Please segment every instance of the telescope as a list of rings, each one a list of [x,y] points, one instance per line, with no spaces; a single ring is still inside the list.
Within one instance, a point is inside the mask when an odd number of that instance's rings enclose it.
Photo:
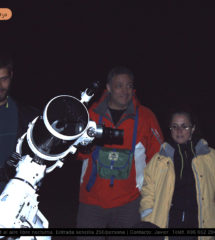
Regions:
[[[8,183],[5,188],[0,197],[0,228],[48,228],[48,221],[38,208],[38,191],[42,180],[46,174],[51,172],[57,167],[63,167],[63,159],[70,153],[74,155],[80,145],[86,146],[96,138],[100,138],[108,136],[113,139],[123,137],[123,130],[117,129],[107,128],[103,125],[97,125],[96,122],[90,120],[89,114],[86,105],[94,95],[96,88],[98,88],[98,82],[94,82],[93,87],[87,89],[81,93],[81,100],[69,95],[60,95],[53,98],[48,102],[43,111],[42,115],[36,117],[33,121],[29,123],[27,130],[17,142],[16,151],[11,157],[8,163],[16,168],[16,174]],[[21,236],[15,239],[40,240],[51,240],[50,236]],[[5,236],[0,236],[1,239]]]

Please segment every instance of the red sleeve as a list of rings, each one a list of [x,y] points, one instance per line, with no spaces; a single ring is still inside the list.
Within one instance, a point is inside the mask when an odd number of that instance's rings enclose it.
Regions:
[[[83,160],[88,159],[91,154],[93,150],[92,148],[94,147],[90,144],[88,145],[84,147],[83,147],[82,151],[79,149],[77,149],[77,153],[76,158],[78,160]],[[95,121],[96,121],[97,117],[93,110],[91,109],[93,109],[95,104],[87,111],[89,112],[90,120]]]
[[[90,154],[86,154],[82,153],[78,150],[76,157],[77,160],[82,160],[82,161],[86,159],[88,159],[89,155]]]

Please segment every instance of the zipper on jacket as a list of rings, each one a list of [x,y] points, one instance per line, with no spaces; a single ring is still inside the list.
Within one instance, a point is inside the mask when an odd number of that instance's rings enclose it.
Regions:
[[[183,211],[182,216],[182,222],[184,222],[185,212],[186,211]]]
[[[202,204],[201,195],[200,184],[198,174],[196,170],[195,166],[192,162],[192,165],[194,170],[195,176],[196,174],[197,184],[199,192],[198,196],[199,200],[199,205],[200,203],[199,209],[200,213],[199,211],[200,220],[200,224],[199,228],[202,228]]]
[[[175,187],[175,169],[174,162],[172,158],[169,159],[171,160],[167,162],[167,164],[170,169],[171,166],[170,161],[172,161],[172,163],[174,178],[174,186],[172,186],[173,183],[171,183],[170,188],[171,190],[171,186],[173,190],[172,191],[171,198],[171,202],[168,202],[168,204],[169,208],[167,222],[168,220],[167,225],[167,229],[169,225],[169,213],[172,206],[173,206],[172,201],[174,191]]]
[[[200,218],[199,228],[202,228],[202,203],[201,196],[200,183],[197,171],[196,170],[195,166],[193,162],[193,158],[192,160],[192,166],[194,170],[194,171],[195,176],[196,174],[197,184],[199,191],[198,198],[199,196],[199,202],[200,206],[198,206],[199,208],[199,212],[200,210],[199,214]],[[195,157],[197,158],[197,156],[194,150],[193,151],[193,146],[191,141],[191,148],[193,152]],[[201,235],[199,238],[201,240],[203,239]]]

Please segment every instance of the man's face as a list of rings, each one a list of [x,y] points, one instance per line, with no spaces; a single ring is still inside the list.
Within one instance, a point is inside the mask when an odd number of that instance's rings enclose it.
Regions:
[[[7,99],[7,97],[11,81],[11,75],[13,74],[10,74],[7,68],[0,68],[0,105],[2,105],[6,103]]]
[[[107,89],[110,94],[110,98],[109,107],[113,108],[111,109],[116,109],[121,110],[127,108],[128,104],[132,98],[133,90],[133,82],[129,75],[125,74],[118,74],[120,75],[116,75],[108,85],[107,83]]]

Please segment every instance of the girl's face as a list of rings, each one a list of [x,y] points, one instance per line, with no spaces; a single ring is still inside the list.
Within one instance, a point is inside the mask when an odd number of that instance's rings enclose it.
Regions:
[[[182,114],[175,114],[172,119],[170,127],[171,131],[171,136],[175,142],[179,144],[183,144],[185,143],[192,138],[192,135],[195,129],[196,128],[192,126],[190,121],[188,117],[186,115]]]

